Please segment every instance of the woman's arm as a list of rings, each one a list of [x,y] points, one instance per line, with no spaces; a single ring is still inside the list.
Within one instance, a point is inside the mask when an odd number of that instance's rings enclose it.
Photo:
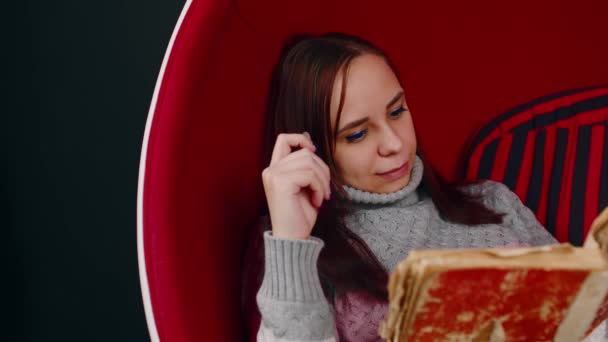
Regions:
[[[264,233],[265,269],[263,281],[256,297],[262,320],[257,336],[257,341],[318,341],[329,342],[336,341],[334,315],[323,293],[318,274],[317,265],[318,257],[323,246],[323,241],[314,237],[304,240],[294,240],[275,238],[269,230]]]
[[[539,246],[559,243],[547,230],[547,229],[540,224],[535,215],[529,208],[522,203],[518,196],[505,185],[501,183],[493,181],[488,181],[483,184],[487,191],[484,195],[485,203],[498,212],[504,213],[503,221],[503,225],[515,230],[520,238],[519,242],[531,246]]]
[[[311,236],[322,202],[330,198],[330,169],[316,153],[316,148],[310,139],[310,135],[305,132],[301,134],[281,134],[277,136],[270,163],[261,173],[273,232],[264,232],[265,270],[261,286],[257,294],[256,299],[262,320],[257,336],[259,340],[300,341],[334,341],[334,325],[333,315],[323,293],[317,269],[317,261],[324,242]]]

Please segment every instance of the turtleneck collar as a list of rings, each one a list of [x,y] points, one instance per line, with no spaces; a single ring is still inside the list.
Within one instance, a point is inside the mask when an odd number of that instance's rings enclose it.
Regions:
[[[423,173],[423,164],[421,159],[416,155],[413,169],[412,167],[410,180],[406,186],[401,189],[391,193],[374,193],[365,191],[345,185],[343,187],[350,198],[353,204],[376,205],[391,204],[403,200],[405,205],[413,204],[418,201],[418,195],[416,191],[421,181]]]

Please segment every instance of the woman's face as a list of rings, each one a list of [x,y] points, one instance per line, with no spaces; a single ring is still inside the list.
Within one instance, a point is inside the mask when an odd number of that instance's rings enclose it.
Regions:
[[[397,191],[408,184],[416,152],[416,138],[413,123],[399,82],[392,70],[382,57],[370,54],[364,54],[351,61],[346,81],[346,91],[336,139],[336,148],[334,156],[337,168],[347,185],[370,192],[385,193]],[[335,129],[337,114],[342,88],[342,71],[338,76],[334,85],[331,100],[331,116],[332,128]],[[387,175],[386,172],[399,169]]]

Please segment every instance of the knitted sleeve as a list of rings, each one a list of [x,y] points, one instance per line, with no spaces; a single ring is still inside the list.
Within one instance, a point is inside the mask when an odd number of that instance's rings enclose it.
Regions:
[[[336,341],[334,315],[330,306],[324,295],[318,274],[317,265],[318,256],[324,244],[322,240],[312,237],[307,240],[290,240],[273,237],[270,231],[264,231],[265,271],[262,283],[256,297],[262,320],[257,336],[257,341],[320,341],[327,342]]]
[[[505,185],[501,183],[493,181],[487,181],[482,184],[482,190],[483,202],[490,208],[500,213],[504,213],[503,221],[503,225],[509,227],[515,231],[521,244],[531,246],[539,246],[559,243],[556,239],[550,234],[546,228],[541,225],[532,211],[522,203],[518,196]]]

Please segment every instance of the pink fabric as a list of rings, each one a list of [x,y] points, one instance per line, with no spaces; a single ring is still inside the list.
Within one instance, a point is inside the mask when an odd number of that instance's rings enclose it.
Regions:
[[[340,342],[353,342],[384,341],[378,334],[379,322],[385,319],[385,316],[388,310],[388,303],[384,302],[380,302],[361,292],[355,292],[344,295],[334,302],[336,327],[340,336]]]

